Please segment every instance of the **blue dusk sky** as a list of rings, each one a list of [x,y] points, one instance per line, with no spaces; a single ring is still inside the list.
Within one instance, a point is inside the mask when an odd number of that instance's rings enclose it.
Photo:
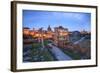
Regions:
[[[54,27],[63,26],[64,28],[68,28],[69,31],[80,31],[84,30],[89,31],[91,30],[91,13],[86,13],[72,12],[57,12],[43,11],[28,10],[23,10],[23,27],[29,27],[31,29],[33,28],[38,29],[42,27],[44,30],[47,30],[48,26],[49,26],[49,24],[53,31]]]

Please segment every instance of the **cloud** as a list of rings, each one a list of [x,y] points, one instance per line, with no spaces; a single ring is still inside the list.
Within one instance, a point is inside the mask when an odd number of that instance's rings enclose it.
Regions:
[[[61,25],[69,27],[76,27],[83,26],[83,23],[85,25],[88,27],[90,27],[86,25],[88,25],[90,24],[91,16],[89,13],[80,13],[76,12],[78,13],[74,12],[55,12],[41,11],[26,10],[24,11],[23,12],[23,20],[24,26],[31,26],[32,27],[33,26],[38,28],[39,27],[44,26],[42,27],[46,28],[49,26],[47,25],[52,25],[52,27],[58,26]]]

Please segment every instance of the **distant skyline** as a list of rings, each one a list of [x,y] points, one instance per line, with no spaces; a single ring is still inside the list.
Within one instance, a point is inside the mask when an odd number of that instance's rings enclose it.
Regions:
[[[23,27],[29,27],[31,29],[36,28],[34,29],[38,29],[42,27],[44,30],[47,30],[48,26],[49,26],[49,24],[53,31],[54,27],[63,26],[64,28],[68,28],[69,31],[80,31],[84,30],[89,31],[91,30],[91,14],[89,13],[85,13],[71,12],[57,12],[43,11],[28,10],[23,10]]]

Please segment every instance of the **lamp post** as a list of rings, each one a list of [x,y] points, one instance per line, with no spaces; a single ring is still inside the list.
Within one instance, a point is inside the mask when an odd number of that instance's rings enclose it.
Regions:
[[[44,47],[44,43],[43,32],[42,33],[41,39],[42,47],[43,49]]]
[[[44,41],[43,34],[43,30],[42,29],[44,28],[40,28],[39,31],[40,31],[41,39],[42,48],[40,49],[43,50],[44,48]]]

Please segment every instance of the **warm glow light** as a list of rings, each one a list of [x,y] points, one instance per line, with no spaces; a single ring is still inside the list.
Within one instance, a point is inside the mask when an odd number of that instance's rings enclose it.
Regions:
[[[29,35],[29,30],[24,30],[24,32],[22,32],[26,35]]]

